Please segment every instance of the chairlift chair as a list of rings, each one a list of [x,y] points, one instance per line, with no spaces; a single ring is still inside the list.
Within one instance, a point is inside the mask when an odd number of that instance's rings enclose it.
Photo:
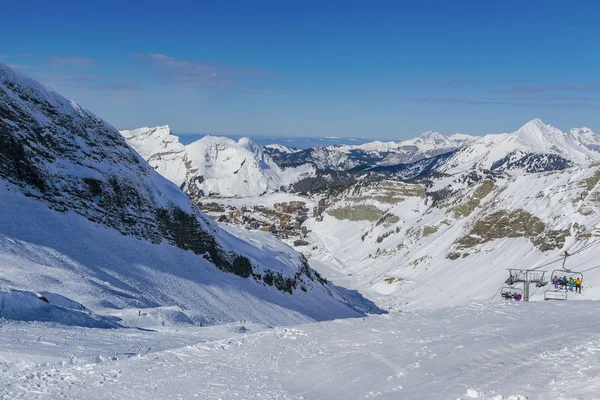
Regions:
[[[546,290],[544,293],[544,300],[567,300],[567,291],[565,290]]]
[[[557,269],[553,271],[550,279],[552,280],[555,276],[559,278],[560,279],[564,277],[568,279],[572,278],[575,280],[580,279],[583,285],[583,273],[569,270],[565,268],[560,268],[562,269]]]
[[[522,289],[508,286],[507,287],[503,287],[501,290],[501,298],[504,300],[512,300],[514,299],[513,294],[517,293],[521,295],[521,299],[523,297],[523,293]]]

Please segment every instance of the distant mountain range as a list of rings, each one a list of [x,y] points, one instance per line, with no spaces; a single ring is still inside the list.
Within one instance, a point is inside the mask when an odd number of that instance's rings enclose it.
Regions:
[[[157,171],[180,187],[194,198],[198,198],[212,195],[231,196],[241,195],[254,196],[278,190],[302,179],[314,175],[316,169],[308,164],[293,168],[283,169],[256,144],[248,138],[242,138],[237,141],[224,137],[206,136],[186,146],[180,143],[178,138],[172,134],[168,126],[151,128],[143,128],[121,132],[131,146],[139,152]]]
[[[145,128],[122,132],[130,144],[160,173],[178,185],[194,198],[216,195],[225,196],[253,196],[280,190],[303,192],[335,186],[343,186],[359,180],[378,181],[384,179],[410,179],[424,177],[433,172],[451,174],[475,168],[499,173],[536,172],[560,170],[576,165],[584,165],[600,160],[600,137],[587,128],[575,128],[566,133],[535,118],[513,133],[487,135],[481,137],[458,134],[448,136],[435,132],[426,132],[413,139],[396,142],[372,142],[354,145],[330,145],[304,149],[278,144],[268,144],[261,147],[248,138],[236,140],[207,136],[186,146],[182,145],[167,127]]]
[[[295,148],[303,149],[320,146],[341,145],[356,145],[368,143],[369,139],[357,138],[335,137],[282,137],[255,135],[250,136],[252,141],[261,146],[276,143]],[[174,135],[178,137],[181,143],[185,145],[192,143],[207,136],[216,136],[228,138],[237,142],[241,139],[251,135],[233,135],[213,133],[211,134],[203,134],[187,133],[173,132]]]

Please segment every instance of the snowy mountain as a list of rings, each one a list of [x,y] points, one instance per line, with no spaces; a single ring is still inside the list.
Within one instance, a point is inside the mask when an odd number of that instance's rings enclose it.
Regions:
[[[263,146],[263,149],[268,152],[277,152],[281,153],[290,154],[296,153],[302,151],[299,149],[290,147],[280,144],[270,144]]]
[[[327,282],[309,268],[303,257],[272,237],[229,228],[223,229],[200,211],[179,188],[161,176],[128,145],[122,135],[110,125],[78,105],[4,65],[0,66],[0,220],[0,317],[28,314],[25,307],[22,313],[12,314],[2,308],[31,298],[31,293],[48,293],[43,296],[52,307],[35,307],[40,314],[71,315],[74,320],[92,320],[80,318],[80,311],[66,304],[80,304],[89,310],[103,314],[134,308],[153,309],[155,314],[169,323],[247,319],[269,323],[290,323],[357,315]],[[160,129],[143,133],[162,146],[165,135]],[[165,145],[177,152],[177,142]],[[245,148],[258,154],[249,142]]]
[[[323,222],[310,219],[308,223],[310,249],[304,252],[311,266],[335,283],[358,291],[384,309],[395,311],[419,308],[463,305],[473,302],[500,302],[500,290],[508,276],[507,268],[540,268],[547,276],[564,273],[553,271],[562,265],[564,251],[574,255],[566,260],[566,267],[585,272],[583,295],[569,293],[569,299],[600,299],[598,259],[600,255],[600,167],[596,164],[592,166],[577,166],[558,171],[511,175],[473,169],[464,174],[432,176],[424,180],[410,183],[394,181],[360,182],[343,189],[333,189],[319,194],[327,196],[328,207]],[[535,291],[534,300],[542,299],[549,286]]]
[[[277,190],[296,181],[314,174],[314,168],[308,165],[297,168],[282,169],[258,146],[248,138],[242,138],[237,141],[222,137],[207,136],[186,146],[182,145],[177,137],[172,134],[169,127],[159,127],[120,131],[128,143],[162,175],[179,186],[194,199],[210,195],[231,196],[256,196]],[[282,151],[293,151],[281,146]]]
[[[507,278],[507,268],[543,267],[548,261],[553,263],[541,269],[549,276],[561,265],[564,252],[578,255],[565,261],[576,271],[585,271],[584,293],[567,295],[576,299],[595,299],[600,297],[595,281],[600,278],[597,262],[600,251],[600,168],[599,137],[588,128],[573,129],[566,133],[534,119],[513,133],[486,136],[473,140],[459,149],[410,164],[362,166],[348,171],[321,172],[315,177],[298,183],[293,187],[314,195],[315,200],[325,196],[327,205],[323,220],[311,219],[307,221],[309,245],[302,249],[311,266],[338,285],[357,291],[380,307],[393,312],[428,307],[455,306],[477,302],[500,301],[499,291]],[[533,300],[543,299],[547,287],[535,291]]]
[[[188,178],[189,162],[185,146],[180,143],[178,137],[171,134],[171,129],[167,126],[161,126],[159,127],[149,128],[145,127],[134,130],[124,130],[120,132],[125,138],[130,146],[136,150],[159,174],[167,178],[178,186],[181,186]]]
[[[600,137],[587,129],[572,129],[568,134],[550,125],[546,125],[540,119],[534,119],[513,133],[487,135],[460,149],[446,165],[440,168],[440,172],[455,173],[472,168],[482,168],[496,171],[519,170],[527,172],[538,172],[560,170],[575,165],[585,165],[600,160]]]
[[[492,134],[481,137],[458,134],[448,136],[435,132],[426,132],[413,139],[397,142],[372,142],[355,146],[346,145],[321,147],[293,151],[273,145],[264,149],[281,166],[312,164],[319,170],[349,171],[414,169],[410,165],[420,163],[424,160],[433,159],[443,154],[457,153],[444,163],[437,163],[435,171],[452,174],[463,172],[470,169],[486,169],[499,172],[506,171],[539,172],[564,169],[574,165],[584,165],[600,160],[600,137],[587,128],[575,128],[566,133],[535,118],[513,133]]]
[[[327,170],[344,171],[359,167],[379,165],[383,166],[413,163],[428,158],[453,151],[477,139],[469,135],[456,134],[449,137],[437,132],[426,132],[413,139],[397,142],[386,142],[376,141],[358,145],[343,145],[318,147],[302,150],[283,148],[276,145],[265,146],[265,151],[281,166],[295,166],[309,163],[321,170]]]
[[[455,134],[450,136],[446,136],[437,132],[433,132],[429,131],[422,134],[416,138],[400,142],[378,165],[392,165],[412,163],[456,150],[477,139],[475,137],[462,134]]]

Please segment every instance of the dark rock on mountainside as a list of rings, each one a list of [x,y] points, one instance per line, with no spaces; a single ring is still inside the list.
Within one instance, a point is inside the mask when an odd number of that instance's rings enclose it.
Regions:
[[[203,214],[172,184],[161,177],[134,151],[130,148],[117,130],[88,111],[32,80],[0,64],[0,177],[20,187],[25,194],[43,201],[51,208],[60,212],[72,211],[84,216],[90,220],[118,230],[123,234],[136,236],[157,243],[166,240],[179,247],[206,256],[221,270],[247,277],[252,267],[249,260],[221,247],[215,238],[216,228],[210,219]]]

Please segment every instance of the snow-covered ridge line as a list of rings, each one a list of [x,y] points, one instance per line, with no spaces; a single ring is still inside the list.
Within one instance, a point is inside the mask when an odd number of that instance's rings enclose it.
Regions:
[[[575,128],[566,133],[553,126],[545,124],[538,118],[530,121],[514,132],[501,134],[489,134],[474,141],[459,150],[453,158],[440,169],[441,172],[453,174],[472,168],[492,169],[496,165],[502,164],[502,160],[507,160],[511,157],[513,163],[522,158],[524,164],[526,158],[531,158],[534,154],[539,160],[542,155],[548,159],[541,164],[547,164],[539,171],[562,169],[566,166],[573,165],[588,165],[594,162],[600,161],[600,136],[585,128],[577,129]],[[553,165],[559,160],[558,164]]]
[[[375,141],[357,145],[340,145],[318,146],[307,149],[290,151],[286,146],[272,145],[264,146],[264,150],[281,166],[295,166],[309,163],[322,170],[330,170],[343,171],[366,165],[380,165],[384,166],[403,164],[408,164],[455,150],[477,139],[468,135],[458,134],[447,136],[437,132],[425,132],[419,136],[413,139],[396,142],[392,141]]]
[[[207,136],[186,146],[182,145],[167,126],[121,131],[128,143],[162,175],[179,186],[193,198],[197,198],[215,194],[223,196],[255,196],[279,190],[283,186],[287,186],[314,173],[314,168],[307,166],[284,169],[280,168],[263,149],[248,138],[240,138],[237,142],[226,137]],[[293,151],[285,147],[285,151]]]

